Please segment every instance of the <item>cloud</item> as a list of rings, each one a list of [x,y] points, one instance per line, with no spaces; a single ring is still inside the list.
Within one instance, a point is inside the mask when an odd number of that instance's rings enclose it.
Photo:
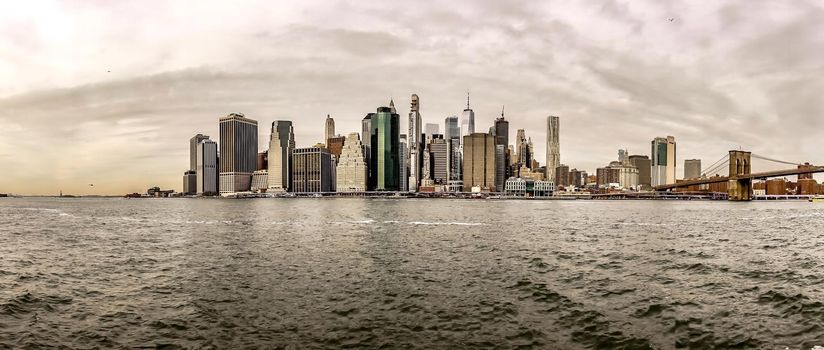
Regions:
[[[142,191],[151,185],[179,189],[188,163],[188,139],[197,132],[217,136],[217,118],[238,111],[258,121],[262,151],[272,120],[293,119],[299,145],[307,146],[321,141],[325,115],[332,114],[341,134],[359,130],[359,119],[393,97],[404,117],[411,93],[420,95],[424,123],[439,123],[464,109],[466,91],[470,91],[479,131],[487,129],[505,103],[512,133],[523,127],[534,141],[538,160],[543,162],[546,115],[562,117],[562,163],[592,171],[614,159],[618,148],[629,148],[631,153],[648,154],[652,137],[674,135],[679,143],[679,159],[702,158],[709,164],[731,148],[743,147],[775,158],[823,163],[818,155],[823,106],[819,101],[824,67],[824,13],[816,3],[791,1],[766,3],[622,1],[592,3],[484,1],[371,3],[349,1],[285,3],[249,2],[239,5],[214,2],[193,8],[183,2],[159,2],[137,7],[124,3],[37,3],[0,15],[0,55],[0,155],[2,192],[43,193],[90,191],[86,184],[95,183],[94,192],[115,193]]]

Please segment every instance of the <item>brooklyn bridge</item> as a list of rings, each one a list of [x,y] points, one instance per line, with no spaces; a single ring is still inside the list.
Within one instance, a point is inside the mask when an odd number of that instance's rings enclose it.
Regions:
[[[702,171],[703,178],[686,180],[673,184],[669,184],[653,187],[657,191],[668,191],[695,186],[723,183],[727,183],[728,200],[733,201],[750,201],[753,197],[753,181],[758,180],[765,180],[769,178],[811,174],[824,172],[824,166],[805,165],[779,160],[757,155],[747,151],[732,150],[718,161]],[[751,167],[753,157],[765,161],[796,166],[795,168],[753,173]],[[711,174],[719,174],[725,167],[728,168],[728,176],[711,176]]]

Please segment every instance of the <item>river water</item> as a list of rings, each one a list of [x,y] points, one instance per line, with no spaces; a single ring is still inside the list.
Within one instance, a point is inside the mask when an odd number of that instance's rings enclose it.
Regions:
[[[0,200],[0,348],[37,348],[47,346],[74,348],[409,348],[432,349],[479,348],[629,348],[774,348],[808,349],[824,344],[824,203],[746,203],[662,201],[537,201],[370,199],[359,198],[222,200],[214,199],[38,199],[8,198]]]

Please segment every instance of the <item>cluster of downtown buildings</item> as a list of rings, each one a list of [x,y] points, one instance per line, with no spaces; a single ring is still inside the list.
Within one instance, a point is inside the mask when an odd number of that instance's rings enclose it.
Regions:
[[[501,114],[487,130],[477,130],[468,95],[466,107],[459,116],[445,117],[442,134],[439,124],[422,124],[420,97],[413,94],[411,99],[407,133],[401,134],[400,118],[393,101],[362,118],[361,132],[352,132],[345,136],[335,134],[335,121],[329,116],[325,119],[325,141],[306,148],[297,148],[292,122],[287,120],[277,120],[271,123],[268,151],[258,152],[258,122],[241,114],[229,114],[219,120],[219,143],[200,133],[190,139],[190,165],[183,178],[183,194],[209,196],[253,192],[284,193],[359,193],[363,192],[470,193],[500,193],[519,196],[550,196],[559,191],[567,192],[616,190],[639,191],[661,184],[675,183],[676,144],[673,137],[656,138],[652,141],[651,156],[630,154],[620,149],[618,158],[592,175],[560,163],[560,119],[556,116],[546,116],[546,158],[543,166],[536,161],[533,143],[523,128],[516,130],[514,144],[510,144],[509,122],[505,119],[503,107]],[[701,176],[700,160],[687,160],[685,178]]]

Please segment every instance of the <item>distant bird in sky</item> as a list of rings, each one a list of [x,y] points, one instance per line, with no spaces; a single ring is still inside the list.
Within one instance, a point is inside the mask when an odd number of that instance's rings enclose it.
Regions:
[[[671,16],[668,20],[671,22],[673,22],[675,19],[672,17]]]
[[[89,184],[90,187],[93,187],[95,185],[93,184]]]

